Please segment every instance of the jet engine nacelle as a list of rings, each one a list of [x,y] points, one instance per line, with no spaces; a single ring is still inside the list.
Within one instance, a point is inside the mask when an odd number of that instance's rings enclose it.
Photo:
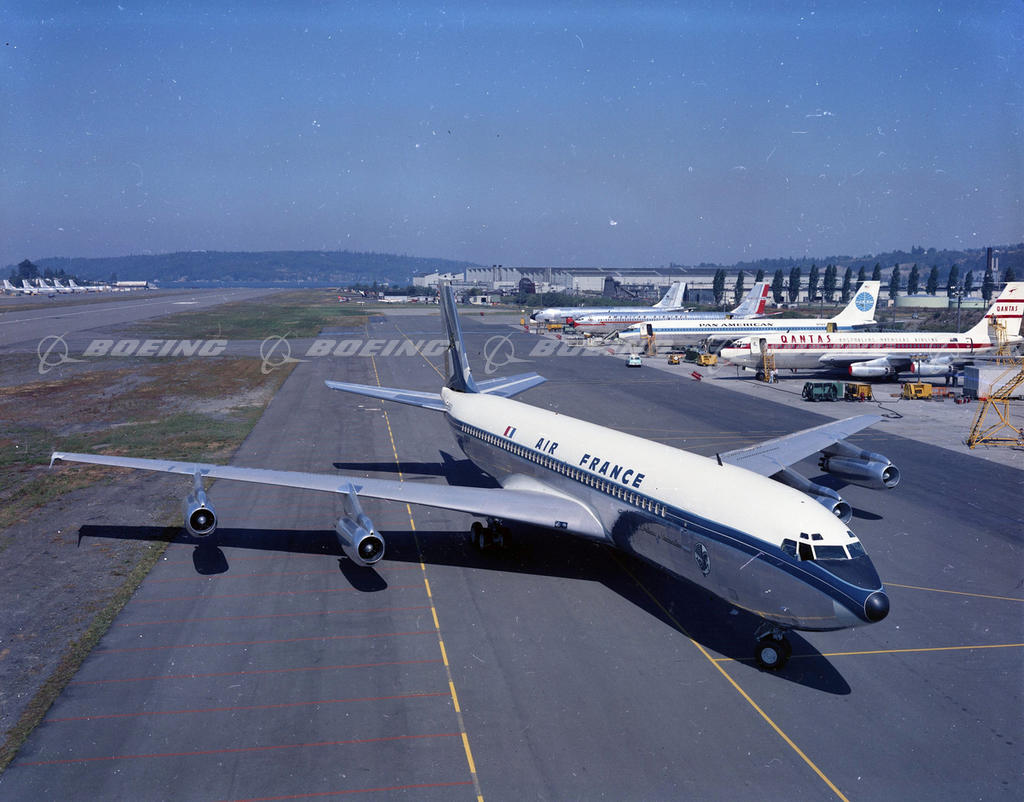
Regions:
[[[206,495],[205,491],[197,489],[185,499],[183,512],[185,527],[190,534],[196,537],[205,537],[214,532],[217,522],[216,514]]]
[[[786,468],[771,477],[780,482],[803,492],[828,509],[842,522],[847,523],[852,519],[852,506],[846,501],[833,489],[812,482],[793,470]]]
[[[892,366],[872,360],[868,362],[852,363],[848,369],[849,375],[856,378],[880,378],[895,375],[896,371]]]
[[[375,531],[372,524],[364,514],[358,520],[343,517],[338,520],[335,530],[340,545],[344,553],[354,562],[363,567],[372,565],[381,559],[384,553],[385,545],[383,539]]]
[[[948,362],[911,362],[911,372],[916,375],[922,377],[938,377],[952,375],[955,370],[954,366]]]
[[[343,496],[345,515],[338,520],[335,530],[340,546],[347,557],[357,564],[364,567],[372,565],[383,557],[385,546],[384,540],[376,531],[371,521],[363,512],[355,490],[350,484]]]
[[[875,489],[893,488],[900,482],[900,471],[888,458],[883,455],[862,450],[842,440],[823,450],[819,463],[821,469],[848,482]]]

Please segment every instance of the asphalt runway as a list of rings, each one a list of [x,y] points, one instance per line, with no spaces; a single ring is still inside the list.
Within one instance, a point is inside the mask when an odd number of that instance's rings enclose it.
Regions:
[[[137,291],[112,297],[101,302],[95,295],[66,295],[48,299],[44,296],[4,297],[0,301],[0,348],[23,343],[36,343],[45,337],[68,334],[103,327],[128,324],[142,320],[183,311],[201,309],[229,302],[249,299],[276,292],[272,289],[239,288],[235,289]],[[35,305],[46,302],[46,308],[21,308],[30,304]]]
[[[756,620],[636,559],[549,532],[518,531],[504,550],[480,554],[468,544],[469,516],[367,499],[364,507],[388,541],[385,560],[369,570],[340,559],[332,529],[342,505],[330,495],[217,482],[210,493],[222,524],[209,543],[182,537],[172,545],[0,780],[0,798],[257,799],[358,793],[426,799],[738,799],[1017,798],[1024,766],[1021,472],[900,437],[898,421],[885,421],[854,440],[891,457],[904,473],[896,491],[842,490],[855,509],[853,524],[888,587],[893,611],[881,624],[837,633],[793,633],[794,658],[779,674],[761,672],[750,662]],[[236,457],[236,464],[465,484],[490,482],[464,460],[441,414],[332,392],[324,378],[433,390],[440,384],[441,358],[404,357],[315,358],[297,365]],[[708,455],[823,422],[820,415],[656,371],[628,371],[620,359],[554,355],[506,365],[502,374],[535,369],[550,379],[519,399]],[[370,318],[367,338],[436,338],[439,318],[406,314]],[[489,338],[510,332],[468,314],[464,319],[471,361],[478,375],[497,344]],[[111,510],[106,523],[82,528],[82,538],[146,538],[158,535]],[[512,332],[515,354],[529,354],[536,338]],[[820,474],[811,460],[797,466],[811,479]]]

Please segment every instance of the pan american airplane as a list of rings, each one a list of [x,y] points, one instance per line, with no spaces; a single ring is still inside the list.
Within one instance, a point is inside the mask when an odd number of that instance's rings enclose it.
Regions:
[[[721,357],[730,364],[755,367],[762,364],[765,352],[771,353],[776,368],[832,368],[845,369],[851,376],[859,378],[882,378],[908,370],[922,377],[945,375],[974,356],[995,352],[1000,345],[997,337],[990,336],[989,327],[997,323],[1003,328],[1006,344],[1013,345],[1022,342],[1019,335],[1024,307],[1024,282],[1009,282],[992,306],[975,326],[963,333],[939,332],[820,332],[780,331],[761,333],[742,338],[720,352]]]
[[[880,282],[868,280],[862,283],[846,307],[832,318],[775,319],[747,317],[712,320],[664,319],[630,326],[617,334],[619,340],[636,344],[653,335],[657,347],[679,348],[704,342],[718,345],[746,335],[778,331],[801,332],[847,331],[873,325]]]
[[[822,470],[845,481],[874,488],[894,488],[901,472],[885,457],[844,442],[846,438],[881,419],[871,414],[836,421],[709,458],[517,401],[511,398],[545,380],[535,373],[478,381],[471,375],[452,289],[442,288],[442,313],[447,331],[452,375],[438,393],[328,381],[330,388],[443,413],[465,455],[499,482],[499,488],[460,487],[331,474],[309,473],[93,454],[54,452],[50,462],[79,462],[182,474],[193,479],[193,489],[184,502],[185,529],[196,538],[213,534],[218,518],[203,486],[204,479],[226,479],[340,494],[345,512],[334,528],[342,551],[358,566],[371,566],[384,556],[385,542],[359,504],[363,497],[450,509],[487,519],[472,525],[472,540],[479,547],[500,543],[511,521],[596,541],[637,555],[760,617],[755,658],[763,669],[779,669],[790,656],[787,630],[835,630],[878,622],[889,613],[889,598],[863,545],[846,524],[852,510],[833,490],[811,482],[788,467],[820,451]]]

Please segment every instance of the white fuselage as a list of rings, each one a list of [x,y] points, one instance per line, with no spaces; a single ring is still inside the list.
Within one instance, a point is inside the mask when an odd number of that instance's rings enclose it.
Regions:
[[[781,332],[768,335],[747,337],[721,350],[720,355],[728,363],[754,367],[762,364],[764,351],[770,351],[777,368],[818,368],[845,365],[884,357],[909,361],[924,358],[946,356],[966,358],[996,350],[997,345],[987,338],[977,339],[968,334],[875,332],[823,333]]]
[[[838,330],[853,330],[856,326],[840,324],[833,319],[796,319],[780,320],[761,318],[740,318],[711,320],[673,319],[656,321],[649,324],[654,335],[656,345],[664,347],[680,347],[699,343],[710,338],[723,338],[740,337],[767,332],[791,331],[802,332],[824,332],[831,328]],[[648,324],[642,323],[619,332],[619,339],[630,341],[640,341],[648,336]]]
[[[531,319],[537,322],[565,323],[570,316],[575,320],[578,316],[599,315],[616,313],[625,314],[637,314],[659,310],[659,307],[613,307],[609,308],[591,307],[577,307],[549,308],[538,311],[532,315]],[[667,311],[682,312],[681,308],[675,308]]]
[[[600,334],[609,334],[621,331],[633,326],[656,322],[681,320],[692,321],[700,320],[715,321],[724,321],[730,318],[725,314],[712,312],[694,312],[686,313],[679,310],[667,310],[649,309],[645,311],[621,310],[610,312],[579,316],[571,315],[573,325],[576,329],[587,333]]]
[[[786,627],[827,630],[866,623],[856,611],[868,594],[881,586],[872,566],[861,575],[867,588],[841,580],[814,561],[801,561],[783,551],[784,541],[799,541],[802,533],[814,533],[814,548],[829,547],[849,558],[832,561],[846,567],[871,565],[853,534],[823,506],[804,494],[747,470],[509,399],[482,394],[466,394],[442,389],[448,419],[465,454],[505,487],[559,492],[584,502],[602,523],[608,543],[638,554],[748,610]]]

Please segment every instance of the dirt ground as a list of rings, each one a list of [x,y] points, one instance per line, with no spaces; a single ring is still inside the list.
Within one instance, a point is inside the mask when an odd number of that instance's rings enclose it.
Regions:
[[[180,526],[180,503],[189,487],[178,477],[157,476],[78,465],[47,466],[53,449],[219,461],[228,461],[289,372],[284,370],[262,375],[258,358],[241,358],[111,361],[66,366],[62,372],[40,377],[33,359],[9,354],[0,359],[0,533],[0,673],[0,744],[0,766],[53,694],[68,677],[166,544],[111,538],[79,540],[80,526],[109,520],[108,508],[115,505],[134,521],[174,537]]]

